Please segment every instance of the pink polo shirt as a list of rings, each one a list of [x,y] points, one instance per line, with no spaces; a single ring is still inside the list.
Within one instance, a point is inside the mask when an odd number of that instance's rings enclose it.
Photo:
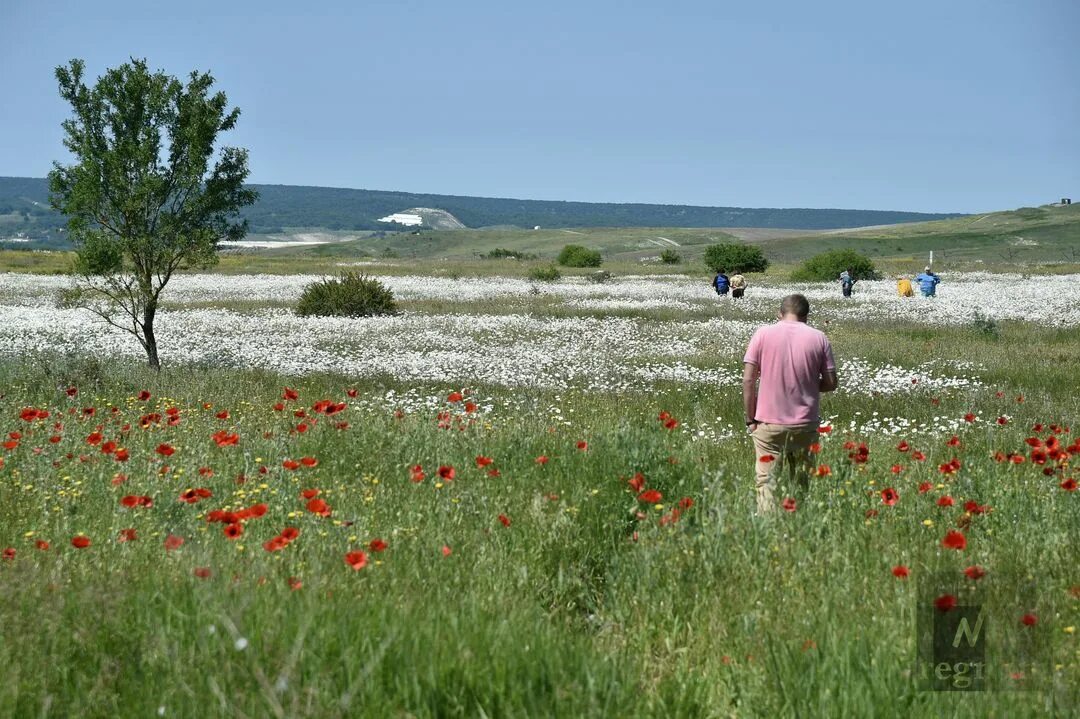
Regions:
[[[824,333],[801,322],[782,320],[758,329],[750,340],[743,362],[756,365],[760,371],[757,406],[755,419],[765,423],[791,425],[815,423],[819,421],[820,379],[825,373],[835,371],[835,364],[830,343]]]

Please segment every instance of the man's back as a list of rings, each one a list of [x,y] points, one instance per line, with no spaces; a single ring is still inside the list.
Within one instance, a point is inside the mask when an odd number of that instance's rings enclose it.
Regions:
[[[756,365],[760,372],[756,417],[752,418],[770,424],[796,425],[817,422],[819,418],[821,378],[836,369],[829,341],[823,333],[799,321],[780,321],[756,330],[747,351],[743,362]]]

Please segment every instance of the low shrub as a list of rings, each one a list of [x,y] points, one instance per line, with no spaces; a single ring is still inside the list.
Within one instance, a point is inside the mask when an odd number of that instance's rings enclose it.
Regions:
[[[748,245],[735,243],[722,243],[709,246],[705,251],[704,259],[706,264],[713,273],[723,270],[730,274],[752,272],[764,272],[770,264],[759,248]]]
[[[682,260],[681,255],[676,251],[672,249],[666,249],[659,256],[662,263],[670,265],[680,264]]]
[[[814,256],[807,260],[791,274],[791,280],[808,282],[837,280],[843,270],[851,270],[853,277],[857,280],[880,279],[872,260],[865,256],[852,250],[841,249],[828,251]]]
[[[561,279],[561,273],[555,265],[549,265],[547,266],[535,267],[530,270],[528,275],[529,279],[536,281],[551,282]]]
[[[312,282],[304,288],[297,307],[297,313],[301,316],[334,316],[355,317],[393,314],[398,310],[391,290],[378,280],[355,272],[346,272],[335,278],[330,278]]]
[[[482,255],[485,259],[507,259],[522,260],[537,259],[536,255],[531,253],[527,253],[501,248],[496,248]]]
[[[565,245],[560,252],[557,259],[559,265],[570,267],[599,267],[603,261],[599,251],[591,249],[578,245]]]

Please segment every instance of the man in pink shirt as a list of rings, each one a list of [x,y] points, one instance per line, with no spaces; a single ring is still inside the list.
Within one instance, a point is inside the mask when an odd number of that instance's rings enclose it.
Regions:
[[[802,489],[808,486],[811,465],[810,446],[817,440],[820,417],[820,393],[834,391],[838,385],[831,344],[823,332],[806,325],[810,304],[804,295],[792,294],[783,299],[778,322],[759,328],[752,337],[744,358],[743,394],[746,423],[756,449],[756,485],[758,514],[765,514],[776,510],[776,478],[785,466],[792,482],[797,478]]]

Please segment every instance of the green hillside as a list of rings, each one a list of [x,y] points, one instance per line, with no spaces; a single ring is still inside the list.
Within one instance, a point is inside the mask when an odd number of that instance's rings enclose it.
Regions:
[[[852,231],[815,233],[768,239],[758,243],[769,258],[778,263],[795,263],[821,251],[850,247],[873,258],[900,260],[925,258],[933,250],[935,259],[955,263],[1027,264],[1061,262],[1080,263],[1080,204],[1064,206],[1048,206],[968,216],[940,221],[900,225]]]
[[[806,229],[843,228],[938,219],[957,216],[908,212],[830,209],[709,207],[677,205],[598,203],[506,199],[331,188],[273,185],[252,185],[260,194],[260,201],[244,211],[253,233],[273,234],[297,230],[356,231],[402,229],[377,220],[382,217],[416,207],[444,209],[470,228],[509,226],[521,228],[644,227],[677,227],[698,228],[723,227],[792,228]],[[61,245],[63,218],[49,209],[47,182],[42,178],[0,178],[0,237],[22,234],[48,245]]]

